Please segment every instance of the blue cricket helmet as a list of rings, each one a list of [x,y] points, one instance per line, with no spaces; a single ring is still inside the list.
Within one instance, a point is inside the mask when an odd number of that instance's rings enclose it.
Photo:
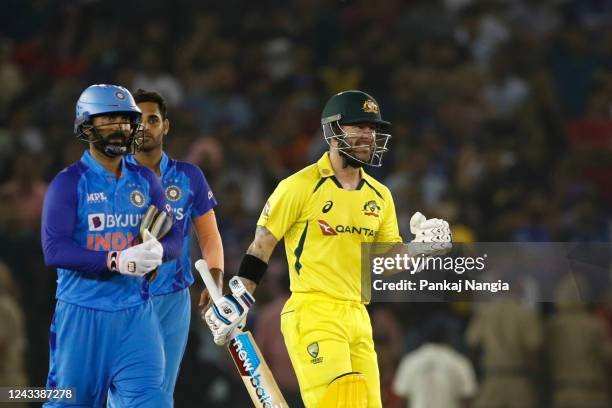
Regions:
[[[117,85],[101,84],[88,86],[81,94],[76,104],[76,114],[74,126],[74,132],[78,137],[81,133],[80,127],[84,124],[89,122],[93,116],[114,113],[125,113],[129,115],[134,123],[140,123],[141,111],[138,107],[131,93],[125,88]]]

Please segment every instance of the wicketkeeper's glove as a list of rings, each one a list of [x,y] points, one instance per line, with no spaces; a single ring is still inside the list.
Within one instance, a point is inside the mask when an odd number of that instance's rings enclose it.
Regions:
[[[170,230],[173,224],[173,217],[164,211],[160,211],[155,205],[151,205],[147,210],[143,217],[139,228],[140,232],[139,236],[135,240],[136,243],[141,242],[146,242],[145,231],[150,232],[150,235],[158,241],[162,239]],[[154,268],[146,277],[147,280],[152,281],[157,277],[157,268]]]
[[[229,285],[232,293],[224,296],[219,300],[213,304],[205,314],[204,319],[212,332],[214,341],[218,345],[225,345],[230,340],[232,333],[236,330],[241,330],[245,327],[247,313],[255,300],[242,283],[239,277],[234,276],[230,281]]]

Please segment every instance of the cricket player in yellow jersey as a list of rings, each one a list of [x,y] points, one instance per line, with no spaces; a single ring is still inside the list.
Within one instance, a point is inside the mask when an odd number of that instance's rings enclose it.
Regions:
[[[351,90],[334,95],[327,103],[322,114],[323,134],[330,148],[317,162],[281,181],[267,202],[258,221],[255,238],[243,259],[238,274],[252,294],[265,271],[268,261],[278,241],[284,238],[290,274],[290,288],[292,293],[281,314],[281,328],[288,351],[299,382],[302,398],[307,408],[322,407],[381,407],[379,374],[370,320],[361,295],[361,244],[371,242],[401,242],[393,199],[388,189],[365,172],[362,165],[380,166],[391,134],[380,132],[391,124],[382,119],[377,101],[365,92]],[[231,316],[209,309],[204,316],[218,344],[224,344],[234,327],[243,327],[248,307],[238,300],[239,305]],[[411,219],[411,232],[415,233],[417,242],[451,242],[450,231],[447,221],[426,218],[417,212]]]

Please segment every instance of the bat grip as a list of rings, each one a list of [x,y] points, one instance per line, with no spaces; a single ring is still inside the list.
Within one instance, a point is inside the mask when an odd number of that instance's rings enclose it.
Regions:
[[[204,282],[212,299],[215,303],[222,298],[222,294],[220,290],[214,280],[211,274],[207,264],[205,260],[201,259],[195,262],[195,267],[198,271]]]

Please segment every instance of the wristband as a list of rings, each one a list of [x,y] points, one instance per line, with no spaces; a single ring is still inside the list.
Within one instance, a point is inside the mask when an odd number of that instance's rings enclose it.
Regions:
[[[113,252],[109,252],[107,259],[107,268],[112,272],[118,272],[118,252],[116,251],[111,251]]]
[[[243,258],[239,267],[238,276],[246,278],[258,284],[263,276],[268,266],[268,264],[257,257],[249,254],[245,254]]]

